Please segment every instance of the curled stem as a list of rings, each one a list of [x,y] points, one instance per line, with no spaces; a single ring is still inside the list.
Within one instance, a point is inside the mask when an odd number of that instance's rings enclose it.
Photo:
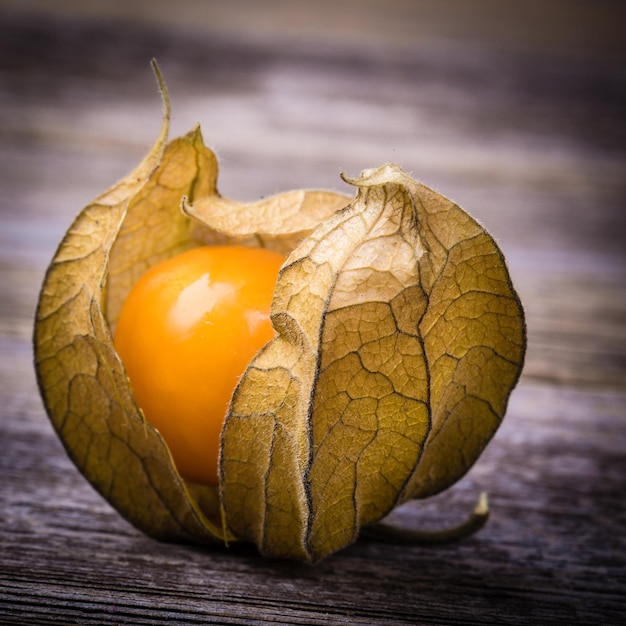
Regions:
[[[449,543],[469,537],[481,529],[486,523],[489,517],[489,508],[487,494],[482,492],[477,504],[472,512],[466,520],[460,524],[446,529],[431,531],[416,530],[400,528],[384,523],[378,523],[362,529],[361,536],[375,542],[409,545],[429,545]]]

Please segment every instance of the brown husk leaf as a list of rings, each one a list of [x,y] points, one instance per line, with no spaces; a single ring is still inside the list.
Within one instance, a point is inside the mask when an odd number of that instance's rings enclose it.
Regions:
[[[524,312],[513,288],[501,252],[487,232],[455,204],[418,183],[393,164],[370,170],[350,182],[358,188],[355,200],[327,191],[293,191],[247,205],[230,201],[217,193],[217,158],[204,146],[199,128],[167,144],[169,104],[165,90],[166,111],[159,139],[138,169],[82,210],[64,237],[46,275],[37,310],[35,334],[35,362],[41,393],[51,420],[74,463],[97,490],[134,525],[154,537],[211,543],[238,539],[254,542],[265,555],[315,562],[354,541],[363,525],[372,524],[406,499],[427,497],[449,487],[471,467],[498,428],[521,370],[525,348]],[[179,476],[165,442],[143,416],[112,343],[112,331],[126,294],[147,268],[192,246],[230,244],[268,247],[289,255],[278,277],[271,316],[278,335],[254,357],[234,393],[222,435],[219,494],[211,487],[188,484]]]

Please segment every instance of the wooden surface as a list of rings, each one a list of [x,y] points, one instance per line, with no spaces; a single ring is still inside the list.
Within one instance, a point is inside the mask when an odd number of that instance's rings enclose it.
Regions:
[[[618,31],[624,17],[620,2],[525,2],[522,7],[493,2],[322,2],[306,11],[284,2],[254,3],[155,2],[150,15],[141,2],[78,3],[0,2],[0,599],[0,624],[23,624],[617,624],[626,609],[626,356],[625,177],[626,153],[624,44]],[[240,200],[294,187],[326,187],[347,191],[338,178],[392,160],[469,211],[489,229],[502,246],[527,313],[529,346],[525,370],[502,427],[473,470],[447,493],[425,502],[408,504],[392,515],[396,523],[431,529],[464,518],[481,491],[489,492],[493,517],[479,535],[455,545],[426,548],[389,546],[363,540],[314,567],[269,561],[244,546],[210,552],[194,546],[158,544],[130,527],[91,489],[68,460],[45,415],[35,386],[30,347],[33,310],[45,267],[73,216],[92,198],[136,165],[159,127],[160,105],[148,61],[157,56],[172,92],[175,137],[201,122],[206,140],[221,157],[221,191]],[[50,4],[48,16],[36,8]]]

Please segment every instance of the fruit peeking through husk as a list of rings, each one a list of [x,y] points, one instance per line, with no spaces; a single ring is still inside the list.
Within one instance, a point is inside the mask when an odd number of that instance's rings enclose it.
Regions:
[[[134,285],[121,310],[115,333],[114,346],[126,370],[138,404],[151,424],[160,431],[172,453],[177,468],[184,479],[203,484],[218,485],[218,462],[219,438],[231,395],[248,362],[273,336],[269,315],[272,295],[278,272],[284,260],[281,254],[262,248],[235,246],[202,246],[194,248],[152,266]]]
[[[167,108],[158,142],[135,171],[84,208],[66,233],[47,271],[38,304],[35,331],[35,363],[42,397],[51,420],[74,463],[91,483],[125,518],[152,537],[208,543],[250,541],[265,555],[314,563],[353,542],[363,528],[372,528],[398,504],[444,491],[468,471],[498,428],[522,367],[526,344],[523,312],[501,253],[491,236],[458,206],[412,179],[396,165],[385,165],[345,180],[356,187],[355,199],[325,191],[293,191],[247,205],[230,201],[217,194],[217,158],[204,145],[199,129],[168,143],[169,100],[157,69]],[[231,395],[220,437],[219,487],[178,466],[165,434],[153,426],[112,343],[124,304],[141,275],[162,261],[204,247],[237,246],[274,251],[286,257],[273,288],[270,338],[251,358]],[[479,513],[459,530],[438,536],[462,536],[487,515],[482,502]],[[206,387],[224,384],[206,376]]]

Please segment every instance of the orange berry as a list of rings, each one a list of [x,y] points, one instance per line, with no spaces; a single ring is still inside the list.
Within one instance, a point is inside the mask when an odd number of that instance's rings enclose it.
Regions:
[[[146,419],[163,435],[180,473],[188,481],[217,485],[219,443],[222,426],[234,388],[250,360],[274,335],[269,316],[271,301],[279,269],[285,258],[279,254],[265,249],[235,246],[197,247],[160,263],[148,270],[132,288],[119,316],[114,343],[128,375],[138,404],[144,412]]]

